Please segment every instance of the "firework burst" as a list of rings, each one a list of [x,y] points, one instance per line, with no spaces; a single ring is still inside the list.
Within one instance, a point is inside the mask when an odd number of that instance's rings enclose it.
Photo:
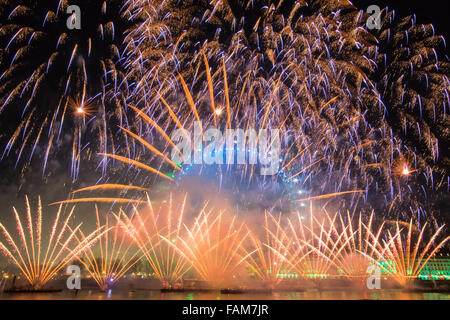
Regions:
[[[214,288],[222,288],[229,285],[236,279],[237,269],[248,256],[243,249],[243,245],[249,236],[249,232],[243,223],[237,221],[236,217],[229,218],[222,212],[215,214],[207,210],[206,205],[196,218],[191,227],[186,227],[186,233],[178,237],[175,243],[166,238],[164,239],[173,246],[186,260],[190,262],[200,278],[208,283]]]
[[[122,232],[120,222],[116,221],[113,223],[110,222],[110,217],[106,215],[105,223],[101,224],[99,213],[96,206],[97,229],[95,233],[99,239],[94,246],[90,246],[84,250],[82,254],[78,256],[78,259],[98,285],[101,290],[105,291],[116,283],[141,259],[139,249],[130,239],[128,234]],[[86,235],[80,230],[80,235],[76,235],[76,241],[80,244],[86,241]],[[99,253],[99,257],[95,256]]]
[[[147,202],[148,213],[144,216],[135,208],[131,217],[128,217],[123,210],[117,217],[120,222],[121,227],[135,243],[146,260],[152,269],[157,278],[161,281],[163,288],[168,289],[172,288],[181,281],[183,276],[189,271],[190,267],[188,262],[176,249],[172,244],[176,244],[182,230],[186,198],[181,202],[180,206],[174,205],[171,195],[167,204],[161,204],[160,208],[154,209],[156,203],[152,203],[148,197]]]
[[[337,214],[333,216],[326,215],[324,218],[320,219],[313,216],[311,208],[311,214],[309,220],[299,214],[293,219],[289,219],[289,227],[292,237],[293,245],[288,259],[296,272],[303,277],[314,279],[321,279],[327,277],[332,267],[336,267],[336,260],[341,254],[348,242],[344,237],[345,231],[337,229]]]
[[[214,77],[210,71],[207,58],[203,55],[203,61],[206,66],[207,88],[206,97],[199,95],[194,98],[182,76],[178,77],[188,106],[173,106],[160,94],[156,95],[161,104],[157,112],[151,111],[151,106],[139,109],[129,104],[129,108],[135,112],[139,123],[144,123],[147,129],[136,133],[121,126],[125,138],[130,140],[125,156],[112,153],[99,155],[112,161],[121,163],[174,183],[174,185],[182,185],[185,180],[200,178],[216,182],[219,191],[231,192],[239,203],[259,204],[263,207],[271,210],[276,207],[284,211],[291,210],[293,195],[300,188],[310,185],[313,177],[325,174],[330,175],[334,173],[335,168],[322,166],[322,162],[331,155],[320,157],[316,148],[310,146],[321,143],[301,139],[306,137],[306,132],[301,130],[301,126],[288,127],[286,123],[288,115],[280,116],[277,111],[280,106],[278,99],[278,83],[274,83],[267,95],[267,104],[260,109],[250,96],[240,102],[249,109],[250,113],[243,116],[230,106],[230,93],[225,60],[223,60],[221,69]],[[213,125],[231,132],[232,128],[244,128],[254,131],[257,144],[263,145],[260,128],[267,128],[287,133],[281,138],[283,142],[280,158],[274,159],[270,165],[275,165],[275,174],[271,176],[261,176],[258,172],[264,165],[254,163],[253,155],[246,154],[244,164],[236,163],[233,157],[231,165],[186,165],[173,162],[167,154],[172,150],[180,155],[184,162],[189,163],[190,154],[186,155],[178,148],[172,136],[173,130],[179,129],[191,142],[189,129],[198,128],[204,137],[208,127]],[[352,194],[364,194],[367,190],[350,190],[323,194],[303,200],[325,199]],[[214,91],[221,74],[224,100],[222,108],[216,105]],[[227,146],[227,160],[230,148],[235,150],[252,148],[249,141],[243,141],[244,145]],[[261,150],[255,156],[261,163],[266,156]],[[205,99],[209,100],[211,108],[201,111],[204,107]],[[342,182],[338,189],[351,187],[343,183],[343,177],[339,177]],[[356,203],[358,197],[352,196],[351,205]],[[160,114],[160,116],[149,116],[149,112]],[[323,151],[327,154],[328,146],[324,144]],[[136,149],[136,144],[141,145],[143,149]],[[201,123],[200,113],[206,121]],[[241,97],[247,92],[242,88]],[[321,141],[332,138],[323,136]],[[332,103],[332,98],[323,108]],[[266,149],[271,150],[271,141]],[[223,114],[216,111],[223,109]],[[146,179],[148,184],[153,180]],[[246,194],[250,195],[241,199]]]
[[[18,211],[14,208],[14,215],[17,226],[18,236],[16,241],[3,224],[0,224],[0,228],[2,232],[5,242],[0,242],[0,249],[20,270],[33,289],[40,289],[50,280],[68,263],[78,256],[85,250],[91,246],[105,231],[101,227],[95,232],[88,235],[76,243],[76,233],[80,230],[81,224],[72,229],[69,225],[69,221],[73,214],[74,209],[64,218],[61,213],[62,207],[59,208],[49,234],[49,239],[43,239],[42,225],[43,221],[42,207],[40,197],[38,205],[37,216],[33,218],[28,198],[26,198],[26,203],[27,211],[25,228]]]
[[[107,1],[91,4],[90,11],[99,25],[82,32],[69,32],[58,42],[61,31],[51,33],[53,27],[65,23],[66,1],[56,2],[54,8],[42,8],[32,1],[18,7],[15,1],[4,1],[2,13],[11,23],[2,27],[4,37],[2,65],[5,97],[3,109],[22,95],[27,104],[20,126],[15,126],[4,155],[21,142],[18,158],[22,156],[26,143],[33,141],[33,150],[48,136],[45,158],[51,153],[51,144],[58,140],[70,96],[75,114],[81,124],[89,117],[89,105],[101,105],[102,116],[86,123],[101,123],[100,138],[102,165],[121,162],[170,181],[186,170],[171,163],[168,155],[174,144],[170,138],[175,129],[191,129],[196,121],[222,128],[280,129],[286,133],[279,171],[272,179],[256,179],[256,167],[215,168],[213,174],[219,177],[220,185],[228,185],[231,190],[247,188],[245,194],[257,189],[254,203],[265,203],[262,210],[282,206],[289,212],[298,189],[306,189],[310,200],[320,196],[358,191],[358,195],[338,198],[343,209],[367,204],[397,219],[407,219],[406,208],[419,220],[436,214],[434,197],[440,197],[448,187],[447,156],[441,151],[446,149],[448,118],[448,82],[449,63],[442,58],[443,38],[435,35],[432,25],[417,25],[412,17],[398,22],[392,12],[384,12],[381,31],[370,32],[364,28],[366,16],[348,1],[273,1],[265,0],[230,2],[221,0],[180,3],[176,1],[138,1]],[[46,77],[58,80],[58,98],[64,91],[64,99],[53,99],[58,111],[43,116],[44,126],[35,121],[40,87],[47,83]],[[12,78],[12,72],[26,66],[25,56],[32,52],[34,42],[47,43],[49,38],[58,44],[54,57],[49,53],[39,54],[41,67],[34,78],[31,73],[37,68],[32,66],[24,79]],[[72,175],[77,178],[82,152],[91,142],[84,142],[81,127],[76,126],[72,147]],[[116,135],[108,128],[110,122],[104,114],[109,108],[108,100],[115,101],[121,135]],[[39,33],[35,20],[22,17],[43,15],[43,32]],[[394,174],[399,164],[408,164],[407,174]],[[139,176],[141,185],[154,183],[154,179]],[[107,144],[108,139],[119,140],[113,144]]]
[[[418,221],[441,210],[432,205],[434,196],[439,197],[448,188],[447,157],[441,152],[446,149],[448,118],[448,84],[449,64],[443,56],[444,39],[434,33],[433,25],[417,25],[412,17],[399,22],[392,12],[384,11],[381,31],[371,32],[365,29],[366,16],[348,1],[257,1],[229,2],[221,0],[179,4],[175,1],[164,1],[155,5],[141,0],[132,4],[142,12],[147,12],[147,19],[129,35],[138,45],[130,60],[131,69],[139,74],[141,81],[133,90],[132,94],[135,105],[158,125],[148,124],[147,132],[140,131],[141,138],[154,141],[159,127],[169,133],[176,127],[190,128],[195,120],[221,127],[249,127],[282,129],[290,133],[290,142],[283,149],[285,160],[278,176],[290,181],[294,189],[307,189],[312,197],[354,190],[365,190],[361,197],[351,197],[342,206],[345,210],[352,206],[370,203],[377,211],[386,211],[389,216],[406,219],[413,214]],[[395,175],[398,164],[409,163],[408,174]],[[155,51],[163,58],[163,63],[155,66]],[[285,204],[286,193],[281,192],[275,197]],[[191,92],[185,102],[179,93],[187,90]],[[252,180],[254,170],[248,170],[246,181]],[[292,188],[283,184],[282,190]]]
[[[282,279],[280,275],[283,271],[286,272],[286,268],[291,266],[284,260],[286,260],[287,252],[289,252],[289,245],[292,241],[281,226],[281,216],[276,217],[266,212],[265,217],[264,237],[262,239],[253,232],[250,235],[250,240],[251,244],[248,256],[244,261],[245,265],[247,265],[251,273],[255,275],[257,279],[261,280],[271,289],[275,289]]]
[[[361,278],[366,277],[368,267],[376,261],[377,261],[377,256],[375,251],[373,248],[378,246],[382,235],[384,224],[383,223],[375,230],[374,213],[371,213],[366,223],[363,221],[364,217],[361,213],[355,224],[354,220],[349,214],[344,218],[340,215],[340,227],[344,235],[343,240],[346,244],[338,257],[336,257],[336,264],[341,272],[348,277],[356,277]]]
[[[44,2],[31,0],[23,1],[10,0],[0,2],[0,18],[3,23],[0,29],[0,113],[9,119],[5,129],[11,130],[9,140],[3,153],[3,157],[13,152],[17,154],[17,163],[24,157],[26,148],[30,148],[27,162],[31,161],[38,145],[47,145],[44,159],[44,173],[48,157],[54,147],[64,141],[64,148],[68,147],[66,133],[71,135],[73,143],[72,154],[72,176],[77,178],[82,149],[89,143],[83,140],[87,128],[100,129],[98,146],[105,147],[108,134],[107,124],[111,111],[116,112],[122,93],[126,93],[128,87],[121,63],[123,56],[125,31],[136,22],[131,18],[124,1],[119,0],[91,1],[77,1],[53,0]],[[69,29],[67,25],[70,16],[67,12],[70,5],[78,6],[81,11],[81,29]]]
[[[449,236],[440,241],[437,240],[446,226],[441,226],[438,230],[431,234],[428,242],[424,239],[426,232],[430,232],[426,222],[421,229],[416,227],[411,219],[410,224],[406,223],[395,222],[395,232],[388,231],[386,239],[376,245],[370,245],[377,259],[379,267],[393,277],[400,285],[409,287],[412,280],[416,279],[426,264],[446,243],[450,238]],[[400,226],[407,224],[406,229]]]

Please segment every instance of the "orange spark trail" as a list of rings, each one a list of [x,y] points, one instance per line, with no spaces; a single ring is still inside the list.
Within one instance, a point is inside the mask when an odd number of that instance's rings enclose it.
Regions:
[[[96,202],[101,203],[137,203],[139,204],[146,203],[146,201],[132,199],[116,198],[79,198],[81,199],[76,199],[61,201],[49,204],[49,206],[65,204],[84,203]]]
[[[318,196],[306,198],[304,199],[294,200],[298,202],[303,202],[311,200],[324,199],[325,199],[342,195],[356,193],[363,193],[367,192],[364,190],[355,190],[353,191],[347,191],[334,193],[326,194]]]
[[[191,108],[192,112],[193,112],[195,117],[198,122],[201,122],[199,115],[196,108],[195,104],[187,86],[182,76],[180,74],[179,77],[180,80],[184,91],[189,105]]]
[[[160,157],[162,158],[168,163],[176,169],[176,170],[181,171],[181,168],[179,167],[171,160],[161,152],[143,139],[137,135],[130,131],[122,127],[120,127],[121,129],[141,143],[149,150],[155,153]]]
[[[172,147],[176,149],[179,153],[184,159],[184,155],[165,132],[156,122],[149,117],[142,111],[138,109],[131,105],[127,105],[136,112],[137,112],[140,117],[141,117],[151,125],[156,128],[156,129]]]
[[[129,190],[127,189],[142,191],[148,191],[148,189],[131,185],[111,184],[104,184],[102,185],[98,185],[84,188],[73,191],[72,193],[78,193],[87,191],[104,190]]]
[[[214,118],[214,125],[218,124],[217,123],[217,117],[215,103],[214,95],[214,91],[212,81],[209,64],[207,58],[205,54],[203,54],[204,62],[206,67],[206,71],[208,86],[210,97],[211,102],[211,106]]]
[[[138,167],[145,170],[156,174],[171,181],[173,181],[173,179],[157,170],[138,161],[128,158],[116,155],[99,153],[101,154],[98,155],[102,156],[112,158],[125,163]]]
[[[292,176],[288,178],[288,180],[292,179],[301,174],[305,171],[312,167],[318,163],[324,160],[326,158],[322,158],[313,163],[309,165],[303,169]]]

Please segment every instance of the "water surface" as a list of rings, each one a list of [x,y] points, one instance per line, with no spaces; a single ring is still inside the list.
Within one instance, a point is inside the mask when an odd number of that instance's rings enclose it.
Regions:
[[[359,300],[363,299],[376,300],[450,300],[450,293],[434,293],[408,292],[394,289],[390,290],[357,291],[347,290],[331,290],[323,291],[311,290],[303,292],[279,292],[259,294],[223,294],[219,292],[201,292],[163,293],[157,290],[139,290],[135,291],[121,290],[116,289],[105,292],[101,292],[97,290],[81,290],[76,294],[70,291],[64,291],[56,293],[0,293],[0,300],[6,300],[10,299],[15,300]]]

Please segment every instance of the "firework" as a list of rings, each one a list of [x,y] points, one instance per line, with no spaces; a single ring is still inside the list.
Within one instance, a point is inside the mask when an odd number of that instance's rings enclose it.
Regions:
[[[401,223],[397,222],[395,228],[395,232],[388,231],[386,240],[383,240],[383,244],[371,245],[373,249],[381,269],[393,277],[400,285],[408,287],[411,281],[416,279],[426,264],[445,244],[450,239],[450,235],[439,242],[438,239],[445,226],[442,226],[433,233],[432,233],[428,242],[424,239],[425,233],[430,231],[427,227],[427,223],[424,224],[422,228],[418,229],[411,220],[406,229],[401,227]]]
[[[131,217],[128,217],[123,211],[117,216],[123,229],[135,243],[150,266],[156,276],[161,282],[164,288],[172,288],[178,284],[191,267],[188,262],[171,244],[177,242],[182,230],[186,196],[179,206],[174,205],[172,199],[171,195],[168,204],[162,205],[158,210],[153,208],[154,204],[147,197],[148,213],[144,216],[135,208]]]
[[[286,268],[291,266],[285,261],[288,251],[289,253],[289,245],[292,241],[281,226],[281,216],[276,217],[266,212],[265,217],[264,236],[261,240],[253,231],[250,235],[251,244],[248,256],[244,262],[252,273],[259,279],[266,283],[270,289],[274,289],[281,282],[282,278],[280,274],[287,271]]]
[[[356,277],[363,278],[367,276],[367,270],[369,266],[377,261],[377,256],[374,248],[378,246],[381,240],[384,224],[383,223],[375,230],[374,213],[372,212],[369,217],[367,223],[363,222],[363,215],[360,214],[356,224],[354,224],[354,220],[348,213],[346,219],[340,216],[340,227],[344,232],[344,240],[346,245],[337,258],[336,261],[338,268],[342,273],[348,277]]]
[[[445,168],[446,155],[439,151],[445,149],[448,101],[448,63],[443,56],[444,39],[435,34],[432,25],[417,25],[413,17],[398,21],[392,12],[384,12],[380,31],[371,32],[365,29],[366,16],[348,1],[313,1],[297,2],[247,1],[231,4],[225,1],[204,1],[193,4],[164,1],[155,6],[145,1],[134,1],[132,6],[147,14],[147,18],[129,35],[137,45],[129,58],[130,69],[139,75],[140,81],[131,94],[140,111],[153,117],[152,121],[169,133],[176,127],[192,128],[193,121],[201,119],[205,125],[283,129],[291,133],[290,142],[283,148],[284,162],[274,184],[259,182],[259,186],[275,185],[284,191],[274,197],[281,203],[292,197],[287,190],[308,189],[309,198],[361,189],[362,202],[354,196],[343,206],[344,210],[363,202],[390,216],[407,219],[406,208],[417,217],[427,215],[433,218],[437,212],[431,198],[448,188],[448,175]],[[250,185],[255,175],[252,168],[247,167],[230,178],[235,185],[238,179]],[[158,135],[155,124],[149,124],[148,131],[140,133],[153,141]],[[409,163],[408,170],[399,176],[395,174],[398,162]],[[223,180],[231,171],[227,168],[219,174]],[[155,65],[156,54],[163,58],[163,64]],[[187,98],[182,102],[179,92],[184,92]]]
[[[50,280],[68,263],[78,256],[103,235],[105,231],[103,227],[85,237],[80,241],[76,242],[76,233],[80,230],[81,224],[72,229],[69,225],[69,221],[73,214],[74,207],[70,212],[65,219],[62,215],[60,206],[50,231],[48,239],[43,239],[42,225],[43,221],[42,207],[40,197],[39,200],[37,214],[33,219],[28,198],[26,198],[26,205],[27,209],[26,220],[26,225],[22,224],[22,220],[19,214],[15,208],[13,209],[19,238],[15,240],[14,236],[6,228],[3,224],[0,224],[0,228],[2,232],[5,242],[0,242],[0,249],[20,270],[33,289],[40,289]]]
[[[250,101],[241,101],[249,107],[253,106],[252,111],[244,117],[238,112],[230,108],[230,95],[225,60],[222,61],[222,67],[219,74],[223,76],[225,115],[217,114],[215,105],[214,88],[218,86],[214,82],[215,78],[210,72],[207,57],[203,56],[206,67],[207,87],[212,108],[206,113],[201,113],[207,121],[199,128],[203,137],[208,126],[215,125],[229,129],[233,127],[258,128],[285,129],[289,134],[282,138],[287,142],[283,149],[284,153],[282,159],[275,159],[277,169],[274,176],[260,176],[256,171],[262,166],[254,164],[250,158],[244,164],[220,165],[186,165],[175,163],[165,155],[173,148],[185,160],[185,155],[177,148],[176,143],[170,137],[172,130],[181,128],[183,133],[189,137],[188,131],[200,123],[200,107],[204,102],[202,96],[193,97],[181,75],[179,79],[188,105],[187,111],[182,106],[172,107],[161,94],[156,95],[161,103],[162,113],[168,116],[155,119],[147,115],[149,108],[139,109],[133,106],[129,106],[136,114],[136,118],[143,122],[148,128],[149,132],[155,130],[154,135],[141,130],[139,134],[133,132],[125,128],[121,128],[125,135],[134,142],[143,146],[142,153],[133,152],[129,149],[125,150],[128,156],[120,156],[116,154],[100,154],[100,156],[108,158],[173,182],[177,185],[185,179],[193,178],[210,179],[214,175],[220,192],[223,188],[227,192],[231,189],[235,197],[244,196],[244,190],[253,195],[256,188],[260,192],[256,194],[256,200],[249,197],[237,201],[263,204],[272,210],[276,205],[281,206],[284,211],[291,210],[292,191],[297,188],[309,183],[310,177],[323,174],[324,167],[319,164],[326,158],[317,159],[317,151],[311,148],[312,143],[307,144],[301,139],[302,133],[297,133],[291,128],[286,128],[286,117],[274,116],[270,115],[275,111],[270,102],[262,110],[258,110],[258,106]],[[354,190],[337,192],[310,198],[306,200],[329,198],[350,194],[365,193],[366,190]],[[269,101],[275,101],[279,90],[278,83],[274,83],[267,97]],[[256,130],[256,136],[258,142],[260,138],[261,131]],[[275,203],[266,204],[270,198],[275,199]],[[259,153],[257,157],[261,160],[264,155]],[[242,148],[247,148],[248,140]],[[326,103],[331,104],[335,98]],[[150,140],[156,141],[151,145]],[[297,171],[298,166],[303,169]],[[245,92],[243,87],[241,95]],[[279,107],[278,102],[273,102]]]
[[[307,278],[318,279],[326,278],[330,272],[330,269],[337,266],[336,261],[341,254],[348,242],[344,236],[344,230],[339,231],[337,227],[337,214],[331,217],[327,213],[324,218],[320,219],[314,216],[311,208],[310,218],[305,221],[305,217],[297,213],[294,219],[289,219],[289,232],[291,233],[293,242],[292,249],[288,251],[288,260],[295,271],[300,275]]]
[[[31,156],[46,141],[44,163],[64,133],[63,124],[71,119],[72,177],[77,178],[83,153],[92,144],[100,147],[98,153],[103,170],[98,185],[76,190],[74,196],[82,192],[117,191],[121,196],[69,199],[55,204],[91,202],[134,205],[147,204],[150,212],[144,216],[135,208],[130,217],[124,209],[115,216],[120,227],[129,235],[164,286],[172,287],[182,279],[191,265],[200,277],[215,287],[224,286],[244,264],[258,277],[274,287],[279,283],[278,274],[285,270],[306,277],[319,278],[338,273],[350,277],[362,275],[369,264],[395,264],[384,268],[401,282],[416,277],[426,262],[447,240],[433,246],[440,229],[424,244],[423,218],[438,224],[439,203],[435,200],[448,192],[448,156],[445,152],[448,139],[449,63],[442,58],[444,39],[435,34],[432,25],[417,25],[414,17],[397,21],[392,12],[384,11],[380,31],[369,31],[364,26],[366,16],[348,1],[283,1],[255,0],[231,2],[222,0],[176,1],[106,1],[89,5],[95,26],[82,32],[64,32],[66,1],[57,1],[41,6],[35,1],[13,1],[2,1],[0,14],[7,23],[0,28],[0,112],[7,113],[13,105],[22,105],[4,152],[4,157],[16,150],[18,161],[25,156],[25,146],[32,144]],[[264,129],[282,131],[280,155],[273,176],[258,175],[261,166],[246,160],[244,164],[190,164],[172,134],[181,129],[186,138],[198,125],[202,140],[209,128],[254,130],[258,142]],[[191,226],[184,218],[185,201],[175,210],[171,198],[167,207],[154,210],[154,203],[144,199],[146,192],[168,188],[169,192],[188,191],[199,180],[201,185],[213,186],[206,197],[217,191],[241,211],[265,211],[265,234],[261,239],[236,218],[204,207]],[[107,256],[100,259],[109,267],[94,271],[111,275],[122,271]],[[397,231],[383,235],[389,220],[408,220],[406,237],[402,228],[406,223],[396,222]],[[364,212],[374,211],[387,219],[376,229],[373,214],[365,220],[365,214],[353,215],[360,210]],[[100,129],[99,141],[83,134],[90,125]],[[174,160],[170,153],[182,156],[183,162]],[[418,239],[413,245],[414,227],[419,232]],[[56,89],[45,99],[49,87]],[[116,225],[117,239],[123,240]],[[106,167],[116,170],[108,174]]]
[[[172,195],[166,200],[151,201],[147,195],[146,212],[135,207],[129,215],[122,208],[118,214],[113,214],[114,224],[110,224],[108,216],[105,224],[101,224],[97,210],[97,230],[87,238],[81,230],[76,233],[67,227],[80,249],[68,249],[84,266],[103,291],[123,277],[142,256],[152,269],[153,273],[161,282],[164,289],[179,288],[191,268],[201,280],[206,282],[213,288],[229,288],[237,285],[238,281],[249,277],[260,281],[256,285],[275,290],[284,279],[299,279],[298,285],[305,279],[311,279],[319,286],[325,278],[338,278],[354,280],[366,279],[369,267],[376,266],[403,286],[408,286],[411,281],[417,278],[429,260],[450,240],[450,236],[438,242],[444,226],[431,233],[426,223],[421,229],[413,223],[385,220],[378,225],[373,212],[368,216],[336,213],[331,215],[325,210],[316,210],[310,205],[308,217],[304,212],[274,215],[266,211],[262,230],[251,230],[246,225],[245,220],[229,213],[224,207],[204,204],[201,210],[193,209],[196,214],[192,219],[186,216],[187,194],[181,199],[174,199]],[[14,261],[34,255],[26,246],[27,256],[22,255]],[[90,239],[100,239],[95,247],[89,244]],[[3,232],[9,242],[11,238],[3,227]],[[396,226],[393,233],[389,228],[390,224]],[[424,239],[429,234],[430,239],[427,243]],[[17,251],[17,245],[11,244]],[[105,190],[112,190],[109,185]],[[18,222],[19,230],[23,227]],[[94,197],[90,202],[96,202]]]
[[[300,277],[314,279],[322,279],[330,276],[361,277],[367,274],[367,267],[375,261],[376,256],[371,246],[377,245],[383,229],[383,224],[374,234],[373,230],[373,213],[367,223],[363,223],[361,214],[355,229],[351,218],[348,214],[345,220],[342,215],[335,214],[333,217],[324,211],[324,215],[313,211],[311,206],[309,218],[298,212],[292,217],[287,218],[286,226],[282,227],[280,220],[274,220],[272,226],[268,229],[275,245],[268,246],[276,255],[277,259],[281,258],[288,274],[294,272]]]
[[[398,21],[392,12],[384,11],[380,31],[370,31],[365,28],[366,16],[348,1],[244,1],[232,4],[223,0],[187,2],[169,1],[127,1],[113,0],[90,4],[87,9],[89,25],[82,32],[66,31],[67,3],[59,0],[41,7],[36,1],[11,1],[2,2],[3,20],[10,22],[1,27],[2,51],[0,92],[4,97],[1,110],[23,101],[24,113],[20,112],[20,125],[14,126],[3,155],[8,155],[16,145],[18,159],[23,158],[26,145],[32,144],[31,154],[47,139],[45,162],[60,138],[63,123],[73,116],[72,177],[77,178],[84,149],[92,145],[100,145],[103,168],[109,163],[123,162],[164,178],[159,172],[166,164],[175,174],[181,171],[168,160],[168,148],[174,147],[169,138],[175,128],[191,129],[194,121],[225,128],[249,127],[279,129],[289,132],[279,172],[271,181],[256,179],[255,167],[218,168],[220,179],[239,189],[259,187],[257,203],[267,196],[268,185],[277,190],[274,200],[288,208],[297,189],[307,189],[309,198],[361,190],[360,195],[345,199],[344,208],[367,204],[396,218],[406,219],[405,207],[414,215],[435,217],[436,211],[432,197],[440,197],[448,186],[447,157],[444,152],[448,138],[448,61],[442,58],[444,39],[436,35],[432,25],[418,25],[413,17]],[[101,128],[98,144],[82,134],[88,123]],[[57,109],[42,110],[41,98],[49,85],[55,83],[49,103]],[[110,129],[111,117],[119,122],[122,135],[117,135]],[[410,165],[399,175],[395,174],[398,161]]]
[[[105,291],[119,281],[141,258],[139,250],[129,238],[128,234],[122,232],[120,223],[118,221],[110,222],[110,217],[106,216],[104,225],[101,223],[97,206],[96,208],[97,228],[95,232],[99,239],[94,246],[89,246],[78,258],[87,271],[96,282],[101,290]],[[80,235],[75,236],[77,242],[81,244],[87,239],[84,233],[80,230]],[[107,229],[107,233],[102,231]],[[95,256],[99,253],[99,257]]]
[[[72,145],[72,177],[77,178],[81,156],[81,152],[88,143],[84,140],[84,132],[99,129],[100,146],[106,149],[108,132],[109,111],[117,109],[121,94],[126,94],[128,87],[123,69],[120,62],[123,58],[125,30],[137,22],[123,0],[94,1],[75,1],[53,0],[44,2],[32,0],[23,1],[9,0],[1,2],[0,7],[2,25],[0,29],[1,40],[0,45],[1,58],[0,65],[0,113],[8,118],[10,137],[3,154],[3,158],[11,152],[17,153],[17,162],[23,160],[25,152],[29,149],[28,161],[32,159],[37,146],[46,144],[46,151],[44,155],[44,174],[50,152],[65,139],[64,134],[71,134]],[[70,30],[66,24],[69,19],[68,8],[73,5],[79,6],[81,17],[81,30]],[[65,143],[61,148],[69,148]]]
[[[221,289],[225,286],[229,285],[236,279],[237,269],[248,256],[243,249],[243,245],[249,236],[249,232],[243,223],[237,221],[236,217],[227,218],[223,212],[215,213],[208,211],[206,205],[198,215],[190,228],[186,227],[186,233],[179,236],[176,242],[171,242],[170,239],[163,238],[169,243],[190,263],[202,280],[206,281],[211,287]]]

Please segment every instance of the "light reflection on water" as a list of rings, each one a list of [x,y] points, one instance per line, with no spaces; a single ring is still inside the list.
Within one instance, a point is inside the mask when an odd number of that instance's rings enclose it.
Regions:
[[[343,290],[292,292],[275,292],[271,294],[223,294],[219,292],[203,292],[163,293],[157,290],[151,291],[141,291],[111,290],[107,292],[102,292],[95,290],[82,290],[77,293],[66,291],[55,293],[31,293],[10,294],[4,293],[0,294],[0,300],[10,299],[19,300],[359,300],[363,299],[378,300],[450,300],[450,294],[446,293],[431,293],[407,292],[400,290],[387,290],[357,291]]]

